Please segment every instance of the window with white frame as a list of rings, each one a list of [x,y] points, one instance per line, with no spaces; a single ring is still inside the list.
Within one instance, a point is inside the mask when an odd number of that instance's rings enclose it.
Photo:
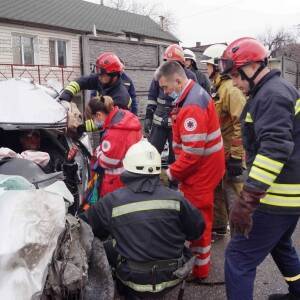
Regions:
[[[34,37],[15,34],[12,37],[13,60],[13,63],[16,64],[29,65],[33,65],[34,63]]]
[[[49,49],[50,65],[53,66],[66,66],[67,64],[67,42],[63,40],[56,40],[53,39],[49,40]]]

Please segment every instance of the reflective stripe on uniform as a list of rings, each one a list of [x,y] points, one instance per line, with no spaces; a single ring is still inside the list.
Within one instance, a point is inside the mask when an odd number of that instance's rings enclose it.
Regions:
[[[273,183],[267,191],[269,193],[286,195],[300,195],[300,184],[285,184]]]
[[[148,99],[147,101],[147,105],[153,105],[157,106],[157,102],[154,100],[152,100]]]
[[[212,154],[221,150],[223,146],[223,141],[221,140],[220,142],[213,146],[206,148],[201,147],[197,148],[198,147],[192,147],[184,145],[182,146],[182,150],[187,153],[199,155],[202,155],[207,156]]]
[[[221,141],[213,146],[206,148],[205,147],[204,155],[207,156],[212,154],[221,150],[223,146],[223,141],[221,138]]]
[[[266,183],[264,184],[270,185],[273,183],[276,178],[276,175],[273,174],[265,171],[253,165],[250,171],[249,176],[249,177],[261,182]]]
[[[158,98],[157,101],[157,103],[164,105],[168,102],[167,101],[163,99]]]
[[[101,160],[106,163],[113,165],[116,165],[121,162],[121,161],[122,160],[118,159],[111,158],[107,156],[102,152],[101,151],[99,158]]]
[[[162,282],[154,285],[152,284],[144,284],[146,285],[139,284],[129,281],[125,281],[120,278],[118,277],[123,284],[138,292],[146,292],[157,293],[162,291],[167,288],[172,287],[176,285],[181,282],[181,279],[177,279],[170,281]]]
[[[175,148],[180,148],[181,149],[182,148],[182,144],[179,144],[173,141],[172,143],[172,147]]]
[[[85,121],[85,127],[87,132],[89,132],[96,131],[97,129],[92,119]]]
[[[71,92],[72,96],[73,95],[77,94],[75,89],[71,86],[68,86],[64,89],[66,90],[70,92]]]
[[[285,196],[275,195],[271,194],[267,194],[267,195],[259,201],[262,203],[276,206],[289,207],[300,207],[300,196],[289,197]]]
[[[295,115],[297,115],[300,111],[300,97],[297,101],[296,99],[295,111]]]
[[[259,154],[257,154],[253,164],[257,166],[278,174],[280,173],[284,165],[284,164],[275,160],[269,158],[263,155]]]
[[[204,151],[204,148],[202,147],[199,148],[187,146],[183,145],[182,148],[183,151],[190,154],[203,155]]]
[[[202,266],[207,265],[210,261],[210,254],[207,258],[201,259],[197,257],[196,256],[195,265],[198,266]]]
[[[132,100],[133,99],[129,98],[129,102],[128,103],[127,108],[130,109],[132,104]]]
[[[222,130],[218,129],[217,130],[207,135],[207,142],[212,141],[215,139],[220,137],[221,135],[221,131]]]
[[[74,95],[78,93],[80,91],[80,87],[78,83],[75,81],[71,81],[67,87],[65,89],[69,91]]]
[[[204,247],[192,247],[190,248],[192,252],[202,254],[208,253],[211,249],[211,245]]]
[[[189,142],[200,141],[204,141],[209,142],[214,140],[215,139],[220,137],[221,136],[221,132],[220,129],[217,130],[209,134],[204,133],[200,134],[187,134],[181,135],[181,138],[183,142]]]
[[[245,120],[245,122],[252,123],[253,123],[253,120],[251,114],[248,112],[247,112]]]
[[[122,174],[125,170],[124,167],[120,167],[122,168],[110,169],[105,169],[105,174],[114,175],[118,175]]]
[[[292,277],[284,277],[287,282],[293,282],[300,279],[300,274],[297,275]]]
[[[112,217],[116,217],[127,214],[131,213],[136,212],[151,210],[164,210],[162,209],[180,211],[180,202],[176,200],[151,200],[149,201],[141,201],[123,205],[116,207],[113,208],[112,213]]]
[[[153,119],[153,123],[157,125],[161,125],[162,121],[163,123],[163,118],[158,116],[155,114],[154,113]],[[171,125],[171,120],[168,116],[168,125],[172,126]]]
[[[201,134],[187,134],[181,135],[181,138],[183,142],[193,142],[202,141],[206,141],[207,135],[208,134],[205,133]]]

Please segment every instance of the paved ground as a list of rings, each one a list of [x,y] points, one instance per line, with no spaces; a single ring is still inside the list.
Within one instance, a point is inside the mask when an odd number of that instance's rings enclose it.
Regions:
[[[270,257],[269,257],[258,267],[257,274],[255,285],[254,300],[266,300],[269,294],[278,292],[283,293],[287,292],[287,287],[283,279],[276,266]],[[185,290],[184,299],[187,300],[225,300],[226,298],[224,285],[220,285],[211,287],[207,286],[201,286],[190,283],[188,283]],[[224,279],[223,271],[224,255],[224,250],[228,241],[229,237],[224,238],[226,239],[216,241],[213,245],[212,256],[212,262],[213,264],[211,274],[207,281],[223,281]],[[300,224],[298,224],[298,228],[294,234],[294,238],[295,246],[300,254]],[[179,291],[175,290],[161,299],[168,300],[176,300],[178,292]]]
[[[255,285],[254,298],[256,300],[266,300],[268,295],[276,292],[283,293],[287,292],[287,286],[271,257],[269,257],[258,267],[257,274]],[[188,284],[185,291],[184,299],[189,300],[222,300],[226,299],[225,290],[225,285],[211,287],[195,285],[196,284]],[[213,265],[211,275],[208,281],[220,281],[224,280],[223,270],[224,256],[224,249],[228,241],[229,237],[225,239],[216,241],[213,245],[213,252],[212,259]],[[300,254],[300,224],[298,224],[298,228],[294,234],[294,238],[295,246]],[[164,298],[167,300],[176,299],[176,294],[173,293]]]

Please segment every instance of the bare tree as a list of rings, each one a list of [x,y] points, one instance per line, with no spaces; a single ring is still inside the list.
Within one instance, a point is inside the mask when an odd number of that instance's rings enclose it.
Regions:
[[[137,0],[112,0],[108,2],[110,3],[105,3],[106,5],[117,9],[126,11],[142,15],[147,16],[153,19],[156,23],[160,24],[161,21],[160,16],[163,16],[164,23],[163,29],[171,32],[175,33],[177,28],[177,19],[172,11],[162,9],[161,3],[157,1],[141,2]]]
[[[106,3],[106,5],[120,10],[124,10],[126,11],[130,9],[130,5],[129,1],[123,0],[113,0],[109,1],[109,4]]]
[[[273,31],[270,27],[264,33],[258,36],[258,40],[259,40],[267,47],[270,52],[271,57],[272,56],[277,56],[279,51],[282,52],[286,47],[288,45],[296,43],[296,37],[294,33],[292,31],[282,28],[277,31]]]

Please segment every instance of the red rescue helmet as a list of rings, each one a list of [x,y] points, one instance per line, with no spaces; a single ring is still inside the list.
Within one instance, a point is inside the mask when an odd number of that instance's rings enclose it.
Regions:
[[[96,72],[99,74],[106,74],[115,75],[121,73],[124,69],[124,67],[117,55],[111,52],[105,52],[101,54],[100,54],[96,61]]]
[[[167,61],[176,61],[184,65],[185,61],[184,52],[182,48],[177,44],[173,44],[169,46],[168,46],[164,53],[164,55],[163,59]]]
[[[247,37],[243,37],[245,38],[240,38],[232,42],[225,50],[219,62],[219,67],[221,74],[227,74],[238,70],[242,67],[251,63],[256,62],[267,63],[267,59],[269,55],[269,53],[265,47],[257,40],[253,38]]]

